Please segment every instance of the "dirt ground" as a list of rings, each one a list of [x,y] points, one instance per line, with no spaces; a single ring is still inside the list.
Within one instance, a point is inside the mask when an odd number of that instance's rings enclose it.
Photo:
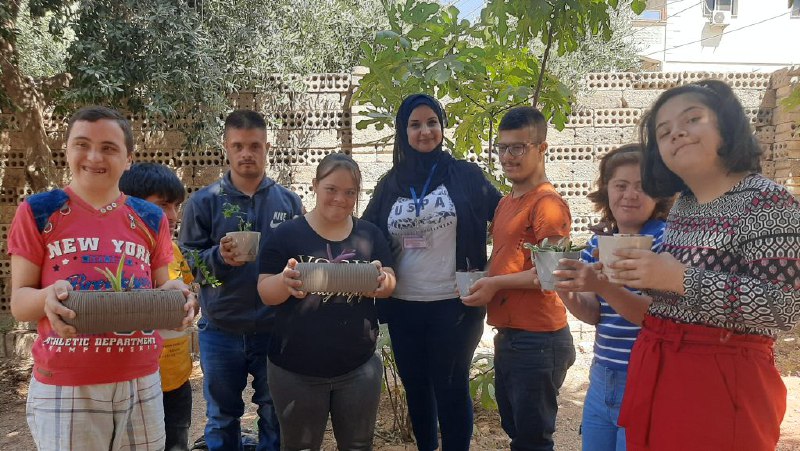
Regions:
[[[30,361],[16,358],[0,359],[0,391],[3,397],[0,403],[0,450],[30,450],[34,448],[25,418],[25,400],[31,365]],[[580,449],[580,438],[578,434],[583,399],[588,385],[588,370],[591,359],[591,349],[584,346],[578,346],[578,360],[570,370],[560,395],[560,406],[555,437],[557,449],[571,451]],[[782,373],[788,390],[788,406],[778,450],[783,451],[800,451],[800,349],[799,330],[779,337],[776,348],[777,364]],[[474,435],[472,450],[491,451],[508,449],[507,439],[499,424],[498,413],[476,406]],[[391,430],[391,413],[385,395],[380,409],[375,441],[376,451],[411,451],[417,449],[411,444],[402,444]],[[191,382],[194,396],[194,414],[190,440],[202,435],[204,425],[205,405],[202,394],[202,374],[196,362]],[[242,421],[244,427],[254,428],[256,415],[254,405],[249,405]],[[324,450],[336,450],[332,435],[328,430]],[[245,400],[249,401],[251,392],[245,391]]]

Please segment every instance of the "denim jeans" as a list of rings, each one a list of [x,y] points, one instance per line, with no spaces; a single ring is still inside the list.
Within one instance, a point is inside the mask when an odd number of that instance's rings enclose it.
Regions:
[[[426,302],[391,299],[384,303],[393,350],[402,382],[406,392],[407,402],[413,430],[419,451],[431,451],[438,448],[438,433],[441,426],[442,451],[465,451],[469,449],[473,428],[472,400],[469,391],[469,371],[473,355],[482,334],[485,309],[465,306],[457,299]]]
[[[610,369],[594,362],[590,369],[590,383],[585,399],[581,429],[583,451],[626,451],[625,429],[618,426],[618,419],[627,380],[627,371]]]
[[[342,375],[328,378],[307,376],[288,371],[270,362],[268,368],[270,383],[275,394],[274,398],[281,428],[282,451],[320,450],[322,443],[329,415],[338,450],[357,451],[372,451],[375,425],[380,398],[383,370],[381,359],[375,354],[367,362],[355,369]]]
[[[255,391],[251,401],[258,405],[258,426],[259,440],[258,451],[278,451],[280,446],[279,427],[268,385],[267,366],[267,355],[271,334],[234,334],[218,329],[202,318],[198,323],[200,352],[200,361],[204,376],[203,388],[207,406],[207,423],[205,429],[205,438],[209,451],[233,451],[242,449],[240,419],[244,412],[242,393],[247,382],[248,374],[253,376],[252,386]]]
[[[186,382],[176,389],[163,393],[164,416],[166,436],[166,451],[189,451],[188,439],[192,413],[192,389],[189,381]]]
[[[511,451],[552,450],[558,404],[557,399],[558,392],[565,379],[567,371],[575,361],[575,352],[569,326],[554,332],[532,332],[515,329],[499,329],[495,339],[495,388],[502,427],[511,439]]]

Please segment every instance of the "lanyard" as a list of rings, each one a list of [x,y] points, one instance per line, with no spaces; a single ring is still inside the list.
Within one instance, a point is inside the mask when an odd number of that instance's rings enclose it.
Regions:
[[[421,195],[418,198],[415,190],[413,186],[410,189],[415,208],[416,213],[416,217],[419,217],[422,208],[424,203],[424,197],[426,196],[429,186],[438,163],[435,163],[432,167],[425,183],[422,189]]]

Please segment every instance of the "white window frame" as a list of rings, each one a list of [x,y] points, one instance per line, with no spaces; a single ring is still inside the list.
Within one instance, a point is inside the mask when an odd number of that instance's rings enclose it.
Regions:
[[[731,16],[736,17],[738,14],[738,0],[729,0],[730,4],[722,5],[718,5],[718,0],[703,0],[703,16],[710,17],[715,10],[720,11],[727,11],[731,13]]]

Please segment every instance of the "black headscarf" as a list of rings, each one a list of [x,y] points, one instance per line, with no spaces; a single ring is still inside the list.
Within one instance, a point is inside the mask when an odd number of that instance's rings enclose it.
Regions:
[[[393,159],[395,164],[378,183],[362,216],[363,219],[376,225],[391,243],[393,239],[388,229],[388,221],[393,207],[399,197],[411,198],[410,189],[412,186],[419,196],[434,164],[436,168],[428,188],[428,193],[441,185],[445,186],[452,201],[458,218],[456,226],[456,268],[460,270],[483,268],[486,262],[487,222],[492,220],[495,209],[501,197],[500,193],[487,180],[478,166],[473,163],[455,159],[443,149],[441,143],[432,152],[422,153],[415,150],[408,143],[407,127],[409,118],[413,110],[422,105],[430,107],[436,114],[443,129],[446,124],[442,107],[434,98],[419,93],[406,98],[399,109],[396,121],[396,135]],[[393,248],[396,255],[401,249]]]
[[[396,133],[393,155],[393,168],[387,176],[387,188],[395,191],[398,196],[409,197],[411,186],[420,195],[432,168],[436,163],[436,167],[429,185],[427,192],[444,183],[450,166],[454,160],[452,156],[443,150],[441,142],[433,151],[424,153],[416,151],[409,143],[407,129],[410,116],[415,108],[422,106],[428,106],[434,111],[442,128],[443,133],[446,119],[443,109],[437,100],[425,94],[414,94],[406,98],[402,103],[398,111],[395,123]]]

